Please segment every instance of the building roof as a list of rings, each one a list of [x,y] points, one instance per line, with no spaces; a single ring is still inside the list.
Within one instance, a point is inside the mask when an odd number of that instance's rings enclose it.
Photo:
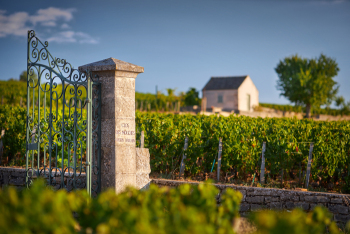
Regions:
[[[211,77],[211,78],[202,90],[217,90],[238,89],[243,82],[248,76],[249,75],[244,75],[246,76],[239,76],[219,77]]]

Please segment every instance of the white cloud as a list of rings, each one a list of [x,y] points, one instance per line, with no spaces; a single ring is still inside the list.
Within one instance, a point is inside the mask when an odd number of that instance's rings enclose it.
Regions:
[[[47,41],[51,42],[55,42],[62,43],[69,42],[73,43],[78,42],[76,43],[97,44],[98,42],[98,40],[85,33],[81,32],[67,31],[63,31],[65,32],[60,32],[55,35],[54,36],[47,39]]]
[[[67,24],[65,23],[61,25],[61,29],[67,29],[71,27]]]
[[[72,8],[70,9],[62,9],[51,7],[50,7],[46,9],[40,9],[38,10],[36,15],[30,16],[30,18],[29,20],[35,25],[38,23],[44,24],[47,22],[54,22],[60,19],[65,21],[67,22],[73,19],[73,15],[72,13],[76,10]]]
[[[51,7],[45,9],[39,9],[34,15],[30,15],[26,12],[18,12],[8,15],[5,10],[0,10],[0,38],[13,35],[14,36],[27,36],[27,31],[33,29],[37,30],[38,28],[47,27],[53,28],[58,33],[54,33],[47,41],[53,41],[61,43],[65,42],[78,43],[85,43],[94,44],[98,43],[98,40],[85,33],[81,32],[68,31],[64,31],[58,32],[63,29],[66,30],[70,28],[70,27],[67,23],[73,19],[73,14],[76,10],[72,8],[68,9],[63,9]]]
[[[9,16],[5,16],[6,11],[0,11],[0,37],[4,37],[8,35],[22,36],[27,34],[27,31],[30,29],[26,24],[27,21],[29,16],[28,13],[24,12],[18,12],[13,14]]]

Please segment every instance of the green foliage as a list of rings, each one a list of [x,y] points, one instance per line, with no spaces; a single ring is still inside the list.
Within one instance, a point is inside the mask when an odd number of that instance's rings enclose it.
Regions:
[[[8,156],[10,161],[17,153],[22,156],[18,163],[22,166],[24,163],[25,144],[26,136],[26,108],[15,106],[14,107],[7,105],[0,105],[0,132],[5,129],[5,134],[2,140],[3,142],[4,148],[3,152],[5,156]]]
[[[187,106],[200,105],[200,102],[199,93],[195,88],[191,88],[186,92],[184,100],[184,105]]]
[[[182,158],[185,136],[189,136],[185,174],[193,176],[202,173],[210,172],[213,161],[217,156],[219,137],[223,139],[221,170],[232,174],[236,170],[240,179],[244,179],[246,175],[260,172],[261,154],[263,142],[265,141],[267,148],[265,153],[266,163],[265,167],[268,172],[265,176],[274,177],[279,175],[282,167],[285,171],[285,175],[294,170],[300,170],[299,164],[305,171],[309,150],[309,144],[299,142],[314,142],[313,159],[311,171],[312,177],[315,181],[320,176],[324,182],[331,180],[342,182],[347,181],[349,177],[350,151],[350,121],[336,121],[330,122],[305,119],[301,120],[289,118],[254,118],[243,116],[218,117],[214,115],[209,116],[199,115],[180,115],[136,112],[136,123],[138,135],[142,129],[145,133],[145,147],[149,148],[151,156],[151,171],[170,175],[177,171]]]
[[[201,184],[193,187],[187,184],[175,189],[159,188],[152,184],[149,190],[141,191],[131,188],[118,195],[112,190],[104,192],[96,198],[89,198],[84,190],[68,193],[63,190],[55,192],[45,187],[43,182],[35,182],[31,189],[17,192],[13,187],[0,192],[0,233],[108,233],[229,233],[233,233],[232,226],[233,219],[238,216],[239,207],[242,197],[241,193],[228,189],[222,196],[222,204],[218,206],[215,198],[220,190],[209,184]],[[73,211],[77,219],[73,218]]]
[[[2,140],[4,145],[4,157],[9,157],[9,163],[13,163],[17,166],[22,166],[25,164],[26,134],[26,118],[27,112],[26,107],[4,105],[0,107],[0,131],[5,129],[5,134]],[[67,168],[69,160],[70,166],[73,165],[73,149],[69,142],[72,142],[74,135],[70,134],[67,130],[65,133],[65,142],[64,146],[60,140],[61,134],[53,134],[53,140],[54,146],[52,149],[52,162],[54,166],[62,167],[62,163]],[[81,110],[77,109],[77,133],[78,145],[76,151],[76,155],[77,165],[80,166],[82,158],[85,157],[86,151],[86,141],[82,139],[86,136],[83,132],[86,128],[86,109]],[[43,108],[41,108],[41,131],[45,133],[41,135],[41,145],[40,143],[41,159],[44,155],[48,160],[49,152],[47,148],[48,144],[49,133],[48,129],[49,125],[48,120],[49,109],[47,107],[45,113]],[[53,107],[53,116],[55,120],[53,123],[54,130],[63,128],[61,124],[64,117],[65,125],[65,129],[73,129],[74,120],[73,119],[73,107],[69,112],[69,108],[65,108],[65,114],[63,115],[61,111],[57,111]],[[37,152],[29,155],[29,164],[33,165],[37,157]],[[37,122],[37,115],[38,109],[35,107],[34,121]],[[17,155],[21,156],[18,159],[13,157]],[[32,114],[32,108],[28,113]],[[11,162],[12,158],[16,161]],[[50,161],[46,160],[47,164]],[[57,153],[58,157],[55,157]]]
[[[279,79],[277,82],[277,89],[281,91],[281,95],[285,97],[297,105],[302,105],[306,107],[306,116],[310,118],[311,108],[319,109],[321,105],[329,104],[333,101],[338,90],[337,83],[333,79],[337,74],[339,70],[336,61],[322,54],[316,59],[304,59],[296,55],[284,58],[284,60],[279,62],[275,70],[278,75]]]
[[[22,106],[26,104],[27,94],[27,85],[25,82],[21,82],[14,80],[10,81],[0,81],[0,104],[6,105],[5,104],[15,105],[19,105],[20,103],[21,97],[22,99]]]
[[[290,234],[320,234],[325,233],[336,234],[341,233],[339,229],[334,221],[332,221],[332,216],[329,212],[326,207],[316,207],[311,213],[306,213],[299,209],[296,209],[290,212],[278,212],[269,210],[254,213],[250,216],[250,220],[254,223],[258,231],[257,233],[264,234],[277,234],[281,233]]]
[[[11,233],[15,234],[32,233],[75,233],[74,227],[75,227],[77,223],[73,218],[72,209],[77,203],[75,194],[73,193],[68,194],[66,191],[62,190],[56,192],[44,186],[44,181],[36,181],[30,190],[23,190],[19,192],[14,188],[8,188],[4,190],[0,190],[0,233]]]
[[[149,93],[142,93],[136,92],[135,95],[136,105],[136,109],[143,111],[148,110],[146,111],[154,110],[173,111],[179,109],[178,105],[182,106],[182,99],[183,99],[181,95],[177,96],[175,94],[175,89],[167,89],[167,91],[168,95],[165,95],[159,92],[158,93],[157,95]]]

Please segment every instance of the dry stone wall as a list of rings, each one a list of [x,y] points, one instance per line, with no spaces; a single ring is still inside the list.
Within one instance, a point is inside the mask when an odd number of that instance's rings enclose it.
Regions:
[[[348,195],[337,194],[333,193],[308,192],[291,190],[264,188],[230,185],[214,184],[220,191],[217,197],[217,202],[221,203],[221,195],[227,188],[231,188],[242,193],[243,197],[240,210],[241,216],[246,216],[249,212],[261,209],[288,210],[298,207],[306,211],[311,211],[315,206],[319,205],[327,207],[334,216],[334,220],[339,223],[345,223],[350,220],[349,199]],[[0,167],[0,188],[11,186],[21,188],[25,188],[25,169],[19,168],[12,168]],[[148,188],[148,173],[149,169],[146,163],[149,159],[147,149],[140,149],[137,153],[139,155],[137,175],[139,179],[138,188]],[[150,182],[160,187],[176,187],[185,183],[194,185],[198,185],[198,182],[179,181],[158,179],[154,179]],[[84,175],[81,175],[83,181]],[[68,179],[66,175],[64,179]]]
[[[26,179],[26,173],[24,168],[23,168],[22,168],[0,167],[0,188],[3,188],[7,186],[11,186],[16,187],[21,189],[25,187]],[[77,180],[76,186],[80,189],[85,189],[86,187],[86,177],[85,173],[81,173],[79,176]],[[52,178],[54,181],[53,185],[55,183],[58,190],[60,187],[61,177],[60,173],[58,173]],[[67,183],[67,180],[71,180],[72,178],[72,173],[70,177],[68,173],[65,173],[64,178],[65,182],[64,184],[68,184],[68,188],[69,190],[73,189],[73,188],[70,183]],[[47,175],[48,177],[48,173],[46,173]]]
[[[215,185],[220,191],[217,198],[219,204],[221,195],[228,187],[238,191],[244,196],[241,205],[240,210],[241,216],[246,216],[249,212],[261,209],[286,210],[290,210],[299,207],[306,211],[311,211],[316,206],[326,206],[334,216],[334,220],[339,223],[345,223],[350,220],[349,203],[349,197],[341,194],[301,191],[266,188],[262,188],[242,186],[215,184]],[[194,185],[198,185],[198,182],[179,181],[158,179],[153,179],[151,183],[161,187],[175,187],[186,183]]]

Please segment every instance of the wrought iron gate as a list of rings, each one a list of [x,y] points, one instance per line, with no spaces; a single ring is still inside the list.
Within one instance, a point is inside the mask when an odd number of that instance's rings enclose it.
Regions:
[[[86,187],[89,194],[98,194],[101,189],[101,155],[100,151],[101,141],[101,125],[100,121],[101,107],[101,95],[99,79],[87,70],[83,72],[73,68],[65,59],[55,58],[48,52],[48,42],[42,43],[33,30],[28,32],[27,71],[27,112],[26,135],[26,182],[29,187],[33,180],[40,176],[46,179],[48,184],[58,189],[63,188],[69,190]]]

